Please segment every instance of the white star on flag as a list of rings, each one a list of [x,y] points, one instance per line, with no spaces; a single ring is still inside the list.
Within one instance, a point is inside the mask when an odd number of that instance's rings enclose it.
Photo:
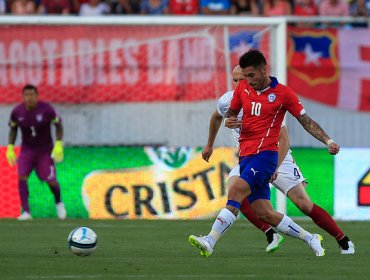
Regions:
[[[237,46],[232,49],[232,52],[235,52],[239,57],[243,55],[246,52],[252,48],[252,44],[249,44],[244,41],[241,41]]]
[[[322,53],[320,52],[315,52],[312,48],[311,44],[306,44],[304,49],[305,59],[304,64],[308,64],[312,63],[319,67],[320,64],[319,60],[322,56]]]

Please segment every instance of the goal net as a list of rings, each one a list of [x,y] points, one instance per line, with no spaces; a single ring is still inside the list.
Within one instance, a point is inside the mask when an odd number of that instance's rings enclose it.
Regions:
[[[251,48],[259,48],[264,52],[270,64],[272,73],[285,83],[285,50],[286,36],[283,21],[277,19],[243,18],[157,18],[153,19],[141,18],[57,18],[6,18],[0,19],[2,39],[0,43],[0,104],[12,104],[21,100],[20,90],[27,82],[37,86],[42,99],[58,105],[66,123],[66,142],[72,145],[116,145],[161,144],[173,146],[202,146],[207,132],[203,124],[207,123],[209,114],[214,108],[215,100],[225,92],[232,89],[231,71],[238,63],[238,57]],[[229,146],[224,140],[218,144]],[[183,129],[179,130],[179,120]],[[197,125],[202,122],[201,130]]]
[[[271,73],[284,83],[286,79],[286,31],[284,19],[274,18],[196,17],[118,17],[81,18],[59,17],[0,17],[0,101],[1,131],[7,131],[6,122],[14,105],[21,100],[21,88],[28,83],[38,86],[40,99],[50,102],[56,107],[62,117],[65,131],[64,142],[67,148],[65,162],[57,167],[61,187],[68,188],[68,192],[61,191],[70,215],[76,217],[84,217],[88,209],[90,217],[105,218],[99,215],[103,210],[94,207],[98,216],[94,216],[91,205],[102,205],[107,216],[151,217],[159,214],[176,218],[199,217],[210,214],[192,204],[211,205],[215,201],[212,209],[219,209],[226,193],[223,177],[227,174],[227,168],[223,165],[226,157],[230,161],[233,157],[231,150],[218,150],[213,157],[217,163],[210,169],[200,158],[197,148],[203,146],[207,140],[209,119],[215,109],[217,99],[225,92],[232,89],[231,71],[238,63],[238,57],[251,48],[260,48],[270,63]],[[40,217],[47,216],[55,210],[49,193],[45,198],[45,189],[34,176],[29,180],[31,208]],[[0,183],[16,192],[17,180],[16,173],[3,164]],[[123,180],[120,172],[106,175],[90,174],[93,170],[128,168],[145,168],[137,174],[127,172]],[[229,147],[233,145],[229,130],[221,129],[215,146]],[[131,210],[125,208],[125,200],[114,200],[118,197],[127,199],[128,194],[133,202]],[[190,208],[196,212],[190,214],[185,211],[177,215],[173,214],[174,209],[182,210]],[[3,132],[0,136],[1,147],[7,145],[7,135]],[[156,148],[113,147],[120,146],[178,147],[176,148]],[[110,184],[100,193],[96,190],[105,184]],[[205,189],[198,193],[196,186],[203,185]],[[125,189],[124,184],[131,184],[134,189]],[[0,206],[6,201],[0,197]],[[113,182],[115,177],[124,181]],[[180,187],[187,181],[187,187]],[[152,164],[159,167],[148,168]]]
[[[103,21],[94,18],[92,22],[81,18],[66,19],[52,18],[17,18],[8,23],[6,17],[0,20],[2,39],[0,43],[0,77],[1,103],[8,103],[18,101],[19,97],[13,93],[26,83],[32,83],[38,86],[42,94],[52,102],[65,103],[144,102],[173,101],[195,101],[211,99],[221,94],[231,86],[230,72],[238,61],[238,57],[250,48],[260,48],[271,62],[272,72],[279,73],[273,52],[278,49],[281,43],[277,34],[280,21],[272,20],[260,21],[256,24],[257,19],[231,20],[215,18],[184,18],[156,19],[155,24],[144,24],[142,18],[116,18]]]

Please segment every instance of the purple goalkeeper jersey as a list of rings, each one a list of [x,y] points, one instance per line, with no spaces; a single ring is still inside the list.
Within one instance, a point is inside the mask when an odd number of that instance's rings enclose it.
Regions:
[[[22,135],[22,148],[31,149],[36,149],[42,151],[52,150],[53,146],[53,142],[51,134],[51,124],[53,123],[57,124],[62,122],[60,118],[52,106],[48,103],[39,101],[35,109],[31,110],[27,110],[24,104],[20,104],[14,108],[11,114],[10,119],[9,125],[12,127],[19,127],[21,131]]]

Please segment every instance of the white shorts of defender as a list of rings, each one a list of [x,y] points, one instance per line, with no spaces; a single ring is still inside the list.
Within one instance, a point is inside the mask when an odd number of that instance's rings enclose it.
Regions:
[[[286,196],[289,191],[290,190],[297,185],[303,182],[307,179],[303,177],[302,173],[297,165],[294,160],[291,154],[288,152],[281,165],[278,170],[278,174],[277,179],[273,181],[272,185],[276,187],[279,190]],[[229,172],[229,179],[233,176],[240,176],[240,168],[238,164]]]

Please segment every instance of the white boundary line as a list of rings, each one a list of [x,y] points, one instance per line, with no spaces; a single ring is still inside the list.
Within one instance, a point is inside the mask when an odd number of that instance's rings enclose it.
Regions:
[[[109,279],[114,278],[118,278],[122,279],[129,278],[143,278],[164,279],[185,278],[194,279],[192,278],[199,279],[205,276],[202,274],[183,274],[173,275],[151,274],[116,274],[114,275],[61,275],[49,276],[43,275],[45,276],[39,275],[27,276],[26,279],[90,279],[103,278],[109,277]],[[237,279],[254,278],[258,276],[254,274],[207,274],[207,279],[228,279],[228,277],[237,278]]]

